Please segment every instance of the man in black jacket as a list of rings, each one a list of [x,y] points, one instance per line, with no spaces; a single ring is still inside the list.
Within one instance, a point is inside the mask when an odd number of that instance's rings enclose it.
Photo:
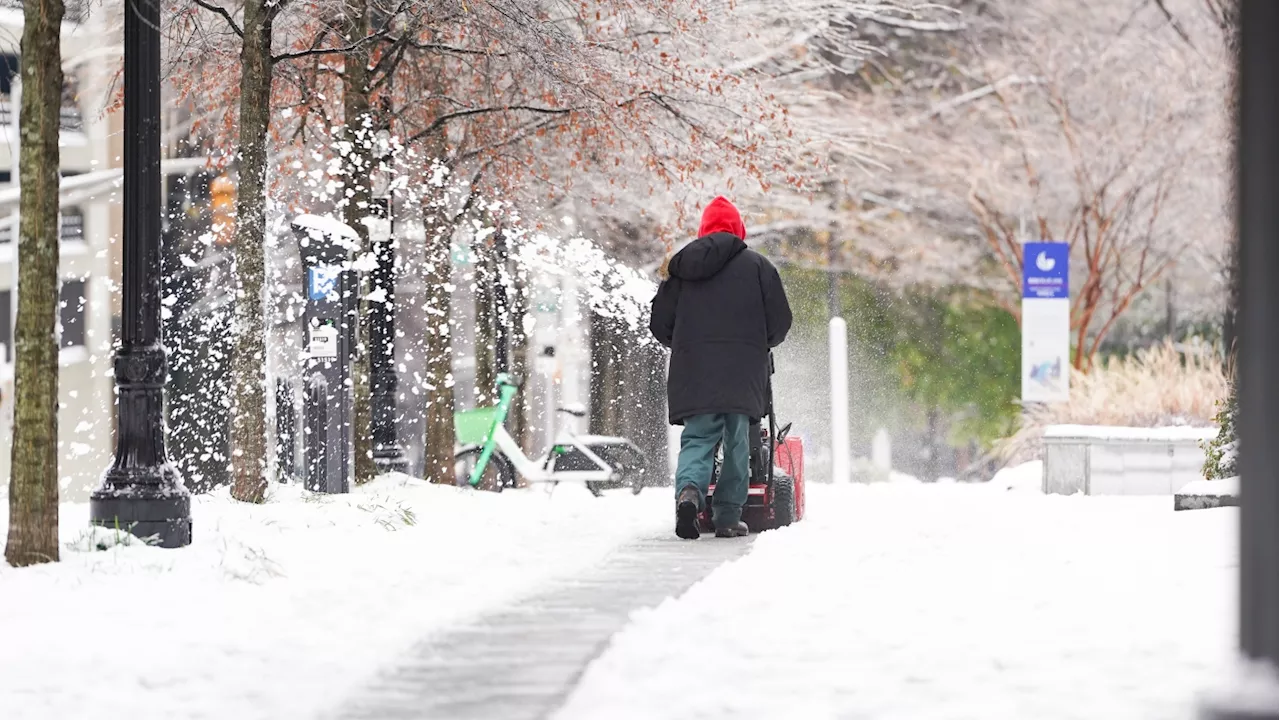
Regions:
[[[653,300],[650,328],[656,339],[671,350],[668,389],[669,422],[684,426],[676,476],[676,535],[688,539],[699,538],[697,519],[709,489],[716,445],[723,441],[724,460],[713,498],[713,520],[718,537],[743,536],[750,531],[740,517],[748,495],[749,442],[748,426],[768,413],[769,351],[784,341],[792,322],[792,314],[778,271],[765,257],[747,248],[745,227],[736,208],[724,197],[717,197],[704,210],[697,238],[664,264],[662,281]]]

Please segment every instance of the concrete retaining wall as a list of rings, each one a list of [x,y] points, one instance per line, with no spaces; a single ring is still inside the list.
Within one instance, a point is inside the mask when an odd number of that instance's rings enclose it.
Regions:
[[[1059,425],[1047,427],[1044,439],[1045,458],[1042,488],[1045,493],[1100,495],[1172,495],[1187,484],[1200,479],[1204,456],[1200,443],[1217,435],[1217,428],[1137,428],[1102,426]]]

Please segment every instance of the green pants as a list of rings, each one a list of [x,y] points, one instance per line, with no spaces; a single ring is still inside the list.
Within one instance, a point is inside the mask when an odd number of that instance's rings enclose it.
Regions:
[[[723,462],[713,497],[713,521],[716,527],[730,527],[741,520],[742,509],[748,499],[749,447],[748,431],[750,424],[748,416],[740,414],[704,414],[687,418],[682,432],[675,484],[677,498],[686,487],[695,487],[698,491],[700,511],[708,492],[713,470],[715,448],[723,440]]]

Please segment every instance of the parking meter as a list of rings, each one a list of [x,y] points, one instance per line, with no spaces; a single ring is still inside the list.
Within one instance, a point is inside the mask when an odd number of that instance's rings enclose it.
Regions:
[[[333,219],[311,215],[301,215],[294,219],[292,226],[299,244],[304,271],[305,309],[303,316],[304,450],[303,482],[308,490],[326,493],[349,492],[354,442],[352,415],[353,387],[351,380],[351,363],[356,341],[355,333],[358,303],[358,274],[352,262],[359,247],[359,238],[350,227]]]

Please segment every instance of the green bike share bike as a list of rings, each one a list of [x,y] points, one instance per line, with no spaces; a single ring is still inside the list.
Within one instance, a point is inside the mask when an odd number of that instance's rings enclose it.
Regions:
[[[553,445],[540,457],[529,459],[505,427],[505,422],[519,385],[509,374],[503,373],[497,379],[499,398],[496,406],[455,412],[455,429],[458,447],[455,453],[455,477],[457,485],[498,491],[516,487],[519,477],[531,484],[540,483],[554,486],[561,482],[582,483],[595,497],[611,487],[629,487],[635,495],[643,489],[644,454],[627,438],[595,435],[577,435],[565,430]],[[556,411],[581,418],[586,415],[585,410],[561,408]]]

